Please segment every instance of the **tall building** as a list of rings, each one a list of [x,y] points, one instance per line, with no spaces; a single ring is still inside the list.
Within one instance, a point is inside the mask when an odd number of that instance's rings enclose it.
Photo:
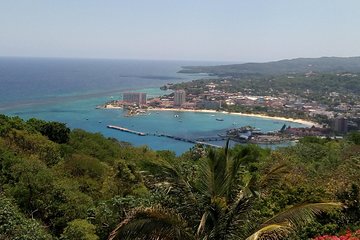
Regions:
[[[347,118],[341,116],[334,119],[334,131],[338,133],[347,133],[348,129],[348,122]]]
[[[186,102],[186,92],[183,90],[176,90],[174,94],[174,106],[180,106],[184,103]]]
[[[124,93],[123,94],[123,101],[127,103],[132,104],[142,105],[146,104],[146,102],[147,98],[146,93],[128,92]]]

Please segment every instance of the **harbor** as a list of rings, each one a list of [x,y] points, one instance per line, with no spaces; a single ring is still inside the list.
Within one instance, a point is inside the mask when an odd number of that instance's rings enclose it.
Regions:
[[[140,136],[153,136],[167,138],[172,139],[178,141],[202,145],[219,148],[221,146],[214,144],[208,142],[224,141],[229,139],[235,142],[242,143],[265,144],[269,144],[280,143],[286,141],[295,140],[282,135],[271,133],[262,133],[258,129],[248,126],[228,130],[224,136],[220,134],[216,136],[199,137],[194,139],[178,136],[171,135],[164,133],[150,133],[142,132],[118,126],[112,125],[107,125],[108,128]]]
[[[150,133],[142,132],[118,126],[108,125],[107,127],[111,129],[117,130],[140,136],[153,136],[167,138],[172,139],[178,141],[190,143],[203,145],[213,147],[222,147],[208,142],[217,142],[224,141],[228,139],[238,143],[265,144],[278,144],[280,143],[298,140],[300,136],[299,136],[298,132],[303,133],[305,130],[309,132],[305,135],[312,136],[321,136],[325,133],[320,132],[319,128],[289,128],[285,129],[286,125],[285,125],[278,131],[262,132],[257,128],[249,126],[245,126],[238,128],[232,128],[227,130],[225,134],[219,134],[216,136],[211,136],[199,137],[192,139],[180,136],[176,136],[164,133]]]
[[[171,148],[181,146],[183,152],[197,144],[205,146],[216,147],[223,147],[228,138],[233,144],[252,144],[271,145],[286,144],[294,141],[298,139],[297,133],[305,131],[308,132],[304,125],[288,121],[270,121],[265,118],[261,118],[246,116],[240,116],[236,114],[230,114],[222,112],[196,111],[175,111],[171,109],[139,109],[134,106],[125,108],[121,107],[119,111],[110,107],[106,114],[116,114],[118,117],[104,126],[116,130],[109,133],[113,138],[121,138],[122,141],[129,139],[139,145],[147,145],[151,146],[155,143],[161,143],[160,150],[166,146]],[[123,134],[115,133],[122,130]],[[140,136],[141,138],[129,136]],[[129,114],[130,109],[134,110]],[[289,129],[291,123],[291,128]]]

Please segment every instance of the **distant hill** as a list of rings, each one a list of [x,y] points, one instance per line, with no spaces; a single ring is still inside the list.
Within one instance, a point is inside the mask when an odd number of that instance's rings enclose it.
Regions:
[[[226,76],[233,76],[253,74],[259,74],[264,75],[293,74],[304,73],[312,71],[317,72],[330,73],[347,72],[360,73],[360,57],[322,57],[320,58],[305,58],[289,59],[264,63],[256,63],[234,64],[230,65],[208,66],[184,66],[180,73],[208,73],[213,75]]]

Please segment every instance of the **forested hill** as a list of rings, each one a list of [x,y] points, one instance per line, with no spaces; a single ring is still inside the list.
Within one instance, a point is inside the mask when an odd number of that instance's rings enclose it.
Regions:
[[[354,231],[360,229],[360,177],[360,133],[352,133],[342,140],[303,138],[294,146],[276,150],[264,149],[254,145],[237,145],[230,149],[214,149],[194,148],[178,157],[170,151],[152,151],[145,146],[135,147],[97,133],[91,133],[78,129],[71,130],[62,123],[30,119],[25,121],[17,117],[8,117],[0,114],[0,239],[27,240],[93,240],[146,239],[177,240],[206,239],[210,240],[253,239],[254,234],[259,234],[261,239],[302,240],[325,234],[340,234],[348,229]],[[315,219],[313,214],[324,212]],[[345,203],[347,208],[338,208]]]
[[[260,74],[269,75],[267,74],[276,75],[298,73],[306,73],[311,71],[316,72],[330,73],[347,72],[357,73],[360,72],[360,57],[322,57],[320,58],[300,58],[262,63],[250,63],[226,65],[212,66],[184,66],[180,73],[207,73],[220,76],[235,76],[247,74]]]

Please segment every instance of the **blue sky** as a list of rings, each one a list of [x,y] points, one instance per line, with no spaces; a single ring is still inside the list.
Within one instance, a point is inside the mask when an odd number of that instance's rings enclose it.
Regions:
[[[360,56],[360,0],[354,0],[104,0],[0,0],[0,56],[68,57],[91,58],[154,59],[227,61],[263,61],[302,57],[339,56]]]

